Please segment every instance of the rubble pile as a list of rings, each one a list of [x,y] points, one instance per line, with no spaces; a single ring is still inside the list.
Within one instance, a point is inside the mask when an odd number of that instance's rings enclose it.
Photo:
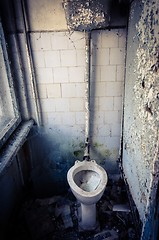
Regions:
[[[100,201],[97,204],[98,221],[99,225],[96,230],[82,232],[78,227],[79,208],[80,204],[78,203],[70,190],[63,196],[54,196],[50,198],[40,199],[34,198],[30,196],[22,205],[13,221],[11,222],[8,233],[8,239],[12,238],[18,240],[32,240],[30,239],[39,240],[121,240],[135,240],[139,239],[138,232],[136,234],[133,216],[129,206],[129,204],[125,188],[123,181],[119,178],[117,181],[109,180],[104,194]]]

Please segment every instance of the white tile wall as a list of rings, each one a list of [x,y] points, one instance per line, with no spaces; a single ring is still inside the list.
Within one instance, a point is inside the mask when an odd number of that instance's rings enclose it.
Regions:
[[[99,97],[103,97],[106,96],[106,83],[104,82],[98,82],[98,80],[95,84],[95,96]]]
[[[123,48],[110,48],[110,65],[124,65],[124,63],[125,49]]]
[[[70,107],[70,111],[72,112],[76,112],[79,111],[77,112],[84,111],[84,99],[82,98],[70,98],[69,101]]]
[[[42,84],[46,84],[53,83],[53,72],[52,68],[39,67],[39,69],[36,65],[35,71],[37,83]]]
[[[45,50],[50,50],[51,48],[51,41],[50,34],[48,33],[32,33],[31,36],[32,43],[32,47],[33,49],[38,51]]]
[[[69,82],[69,77],[68,68],[66,67],[54,67],[53,72],[54,78],[54,82],[57,83],[62,83]]]
[[[51,99],[48,98],[44,99],[40,99],[41,106],[42,110],[42,112],[47,112],[45,113],[50,112],[54,112],[55,110],[55,99]]]
[[[106,81],[111,82],[116,81],[116,74],[117,76],[116,71],[116,66],[101,66],[101,81],[105,81],[104,82]]]
[[[39,67],[44,68],[47,67],[45,65],[44,52],[42,51],[35,51],[33,52],[34,58],[34,64],[35,68],[41,68]]]
[[[106,82],[106,93],[105,91],[106,96],[120,96],[122,95],[123,83],[124,82]]]
[[[102,48],[115,48],[113,47],[117,48],[118,46],[118,30],[114,30],[110,31],[102,31],[101,35],[102,37],[101,41],[102,45]]]
[[[122,48],[125,48],[126,44],[126,33],[125,29],[121,29],[118,31],[119,39],[118,37],[119,41],[119,45],[118,46]]]
[[[46,99],[48,95],[47,94],[47,89],[48,85],[46,84],[39,84],[37,85],[38,91],[38,93],[40,97],[45,99],[45,97]]]
[[[85,95],[85,84],[83,83],[76,83],[75,86],[75,93],[76,97],[84,97]]]
[[[98,132],[99,136],[103,137],[107,136],[110,136],[111,129],[109,124],[104,124],[106,125],[102,124],[98,126]]]
[[[36,77],[39,91],[42,113],[45,119],[45,124],[57,128],[61,128],[61,131],[74,136],[84,136],[85,112],[84,106],[85,96],[85,85],[84,81],[85,75],[85,40],[83,32],[73,32],[72,34],[68,32],[54,32],[50,33],[31,33],[31,39],[34,62],[36,69]],[[108,149],[118,149],[120,141],[122,100],[124,76],[124,64],[126,37],[126,29],[110,30],[93,31],[92,35],[91,64],[91,112],[91,119],[93,135],[93,141],[103,144]]]
[[[59,84],[48,84],[46,85],[47,97],[50,98],[61,98],[61,85]]]
[[[117,65],[117,81],[123,81],[124,77],[124,71],[125,69],[123,65],[119,65],[118,67]]]
[[[79,32],[73,32],[73,33],[69,35],[70,34],[67,34],[68,44],[68,48],[71,49],[75,50],[80,49],[85,49],[85,41],[84,34],[83,34]]]
[[[109,111],[113,109],[113,97],[103,97],[99,98],[99,111],[108,111],[109,109]]]
[[[105,115],[104,122],[107,123],[112,124],[112,122],[115,123],[120,123],[121,121],[121,112],[119,111],[115,111],[111,109],[110,111],[105,111]]]
[[[85,112],[80,112],[76,111],[75,116],[75,122],[77,125],[80,124],[84,124],[85,122]]]
[[[122,110],[122,97],[120,97],[114,96],[114,110]]]
[[[58,112],[49,112],[48,115],[48,122],[49,126],[52,125],[58,125],[62,124],[62,113]]]
[[[65,83],[67,84],[61,84],[62,92],[62,97],[67,98],[75,98],[76,96],[76,88],[74,87],[76,87],[75,83],[67,83],[69,84]]]
[[[91,123],[95,123],[93,124],[97,127],[99,124],[103,124],[104,126],[104,111],[97,111],[99,112],[94,112],[93,114],[93,118],[91,118]]]
[[[61,66],[62,66],[66,67],[65,66],[69,67],[73,66],[71,67],[75,66],[73,67],[77,66],[76,55],[76,51],[74,50],[62,50],[60,51],[61,61]]]
[[[85,50],[83,49],[78,50],[77,48],[76,52],[77,64],[77,66],[83,66],[84,68],[85,64]]]
[[[45,51],[44,54],[45,61],[46,67],[50,67],[54,68],[55,67],[59,67],[60,65],[60,52],[58,51]]]
[[[91,75],[91,82],[96,82],[98,78],[98,82],[99,81],[101,80],[101,82],[103,78],[101,76],[102,72],[101,74],[102,70],[102,68],[103,68],[107,67],[105,66],[100,67],[102,66],[92,66]],[[104,80],[105,78],[107,76],[104,76]]]
[[[85,75],[84,74],[84,69],[85,71],[84,67],[70,67],[68,68],[69,76],[69,81],[72,82],[76,82],[81,83],[79,82],[84,82]]]
[[[93,65],[101,66],[105,66],[109,64],[109,48],[105,48],[101,49],[102,48],[98,49],[100,48],[94,48],[92,54],[93,59],[92,62]]]
[[[63,112],[62,115],[62,124],[65,125],[71,125],[75,126],[75,112],[70,112],[66,113],[68,112]]]
[[[67,98],[55,98],[55,111],[58,112],[69,112],[69,99]]]
[[[114,123],[116,124],[111,124],[111,132],[113,137],[120,137],[121,131],[121,125],[118,123]]]
[[[67,37],[65,32],[57,32],[59,33],[55,33],[51,35],[51,39],[52,47],[53,50],[61,50],[68,49],[68,37]]]

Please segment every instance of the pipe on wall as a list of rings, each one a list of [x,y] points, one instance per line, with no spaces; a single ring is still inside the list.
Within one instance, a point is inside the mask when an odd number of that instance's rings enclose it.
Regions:
[[[40,115],[41,110],[39,98],[39,94],[38,92],[34,69],[33,60],[31,48],[30,41],[28,33],[28,24],[26,12],[25,7],[24,0],[21,0],[21,6],[23,19],[24,25],[24,31],[26,43],[26,47],[27,57],[29,69],[28,68],[31,81],[32,92],[34,101],[35,102],[36,120],[37,125],[41,125],[42,124],[41,113]]]
[[[90,135],[90,48],[91,36],[91,32],[85,32],[85,43],[86,41],[85,48],[85,83],[85,148],[84,155],[83,159],[85,160],[89,160],[90,158],[89,154],[90,148],[90,139],[89,141]]]

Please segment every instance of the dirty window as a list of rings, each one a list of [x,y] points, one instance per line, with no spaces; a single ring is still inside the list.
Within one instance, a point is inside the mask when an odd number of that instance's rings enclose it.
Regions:
[[[0,23],[0,148],[8,138],[20,121],[20,117],[19,114],[16,100],[14,90],[13,81],[10,68],[7,51],[6,44],[3,32],[3,30],[1,22]]]

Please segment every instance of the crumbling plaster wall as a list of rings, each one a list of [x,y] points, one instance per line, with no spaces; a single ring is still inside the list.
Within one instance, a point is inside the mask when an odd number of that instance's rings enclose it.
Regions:
[[[125,89],[124,114],[124,125],[123,148],[123,165],[125,176],[127,180],[134,200],[139,211],[140,217],[143,222],[150,218],[149,214],[150,214],[151,201],[154,201],[156,188],[158,183],[158,155],[159,147],[158,143],[159,111],[159,31],[158,13],[159,9],[159,1],[146,0],[148,1],[134,1],[131,7],[129,19],[127,50],[126,70]]]

